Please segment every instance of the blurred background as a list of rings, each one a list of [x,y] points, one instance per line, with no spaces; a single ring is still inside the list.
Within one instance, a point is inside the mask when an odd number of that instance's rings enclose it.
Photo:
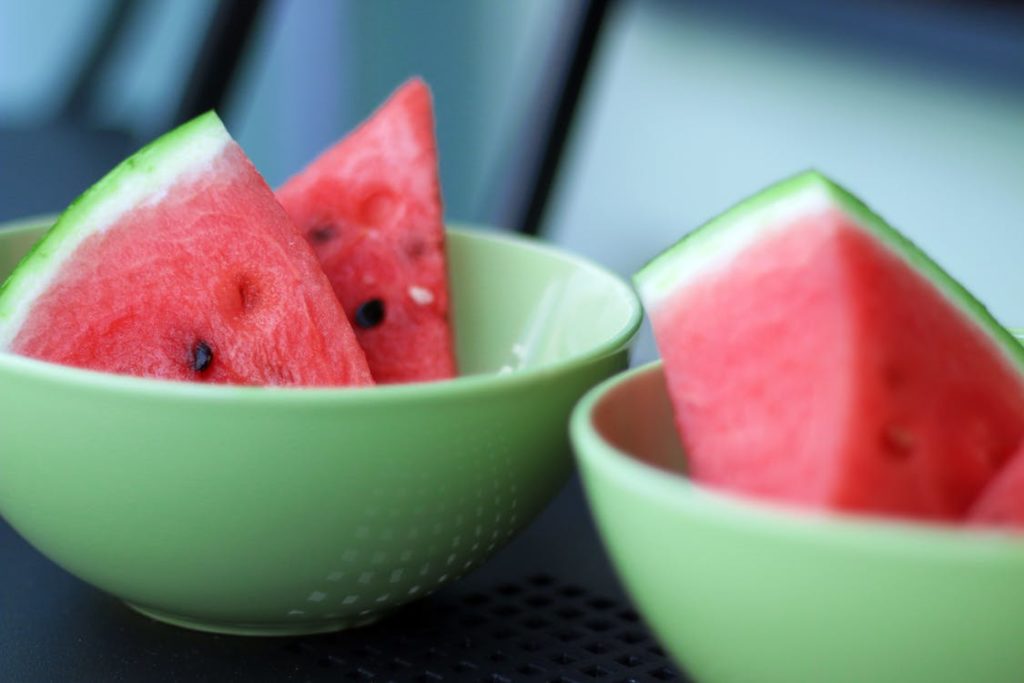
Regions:
[[[401,80],[418,73],[432,85],[448,219],[533,232],[628,275],[659,250],[728,205],[785,175],[816,166],[856,192],[978,294],[1006,324],[1024,325],[1024,4],[1016,2],[881,0],[663,0],[482,2],[478,0],[269,0],[264,2],[125,0],[0,0],[0,221],[60,209],[125,155],[211,101],[272,186],[278,184],[365,117]],[[637,362],[654,357],[647,333],[640,338]]]

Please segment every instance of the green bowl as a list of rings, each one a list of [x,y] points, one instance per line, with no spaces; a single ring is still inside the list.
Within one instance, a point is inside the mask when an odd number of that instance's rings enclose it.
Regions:
[[[396,607],[435,590],[482,563],[535,516],[563,484],[573,465],[566,426],[572,406],[589,387],[623,368],[642,314],[634,293],[620,278],[583,260],[529,240],[479,231],[451,230],[449,240],[453,308],[462,378],[446,382],[360,389],[300,389],[215,386],[143,379],[78,370],[0,352],[0,513],[35,547],[72,573],[156,619],[194,628],[228,633],[289,634],[334,630],[373,621]],[[0,229],[0,280],[42,233],[45,220]]]
[[[948,527],[808,513],[719,493],[695,485],[682,474],[685,461],[675,430],[660,363],[655,363],[616,377],[591,390],[573,412],[571,431],[587,495],[606,547],[636,605],[667,650],[701,683],[1019,683],[1024,680],[1024,538]]]

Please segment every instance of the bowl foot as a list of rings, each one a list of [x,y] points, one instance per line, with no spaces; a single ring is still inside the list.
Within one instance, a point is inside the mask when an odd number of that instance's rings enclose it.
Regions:
[[[326,618],[309,621],[290,621],[253,623],[205,620],[171,613],[131,603],[125,603],[128,607],[145,616],[164,623],[193,630],[230,635],[255,636],[296,636],[330,632],[364,626],[378,621],[385,613],[376,613],[368,615],[334,619]]]

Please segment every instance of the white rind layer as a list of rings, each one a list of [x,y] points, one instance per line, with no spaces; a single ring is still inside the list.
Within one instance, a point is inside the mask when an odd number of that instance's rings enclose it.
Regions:
[[[637,289],[646,306],[652,310],[658,308],[664,298],[712,272],[728,267],[733,260],[755,242],[763,240],[769,235],[789,228],[795,219],[830,209],[843,210],[825,186],[818,184],[805,184],[790,194],[747,212],[739,212],[721,217],[715,230],[696,233],[686,239],[686,248],[672,248],[646,266],[641,277],[636,278]]]
[[[0,289],[0,351],[9,350],[38,298],[47,291],[64,265],[87,238],[102,233],[117,223],[124,214],[134,209],[161,201],[170,187],[180,180],[207,167],[233,141],[216,114],[209,112],[166,134],[124,161],[70,205],[32,251],[26,256]]]

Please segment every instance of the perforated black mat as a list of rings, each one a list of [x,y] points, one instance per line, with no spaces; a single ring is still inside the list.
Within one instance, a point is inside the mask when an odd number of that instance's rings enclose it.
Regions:
[[[298,659],[315,660],[320,667],[333,670],[341,679],[404,683],[408,681],[471,683],[583,683],[589,681],[630,682],[685,681],[651,638],[634,611],[616,600],[596,595],[576,585],[562,583],[548,575],[535,575],[522,582],[502,583],[489,592],[474,592],[461,597],[439,596],[408,608],[397,621],[350,632],[292,640],[283,646]]]

